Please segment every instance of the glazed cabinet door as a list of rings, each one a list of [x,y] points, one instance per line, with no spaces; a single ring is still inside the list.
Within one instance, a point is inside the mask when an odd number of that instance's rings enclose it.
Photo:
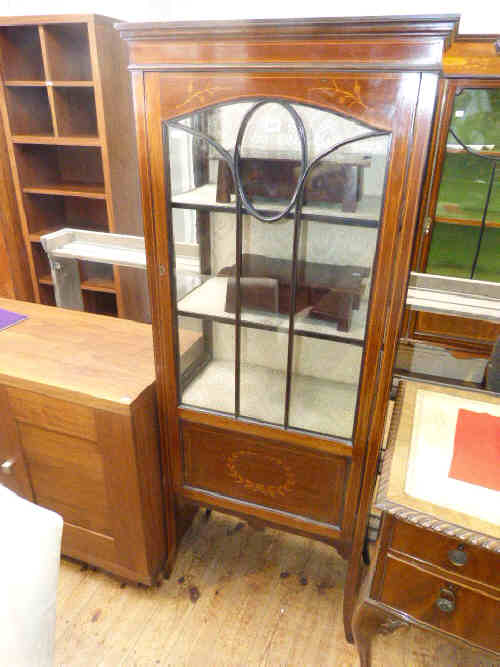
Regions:
[[[345,539],[351,530],[361,471],[361,463],[370,423],[384,336],[392,332],[386,320],[392,273],[400,260],[397,231],[408,212],[409,149],[419,138],[415,120],[420,91],[426,90],[432,113],[436,76],[413,73],[177,73],[146,73],[147,135],[163,139],[152,146],[155,258],[162,273],[158,283],[157,343],[168,362],[162,390],[168,391],[170,460],[176,493],[185,498],[259,515],[269,521],[333,539]]]
[[[425,203],[426,214],[420,240],[416,270],[433,274],[490,282],[500,282],[500,153],[500,83],[492,79],[459,79],[446,82],[442,115],[440,122],[432,184]],[[418,313],[410,316],[410,336],[449,346],[461,352],[489,356],[494,342],[500,334],[500,326],[492,322],[472,320],[429,313]]]
[[[277,99],[267,98],[214,105],[165,122],[165,158],[170,175],[174,297],[179,351],[185,330],[197,332],[202,342],[194,358],[177,357],[179,402],[184,405],[288,428],[352,440],[356,411],[370,290],[381,215],[391,133],[319,107]]]

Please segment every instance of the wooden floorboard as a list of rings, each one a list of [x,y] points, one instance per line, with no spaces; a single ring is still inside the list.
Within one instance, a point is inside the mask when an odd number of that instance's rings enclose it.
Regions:
[[[356,650],[344,640],[342,622],[342,595],[346,566],[334,549],[317,542],[273,530],[259,531],[231,517],[213,513],[208,521],[200,511],[182,543],[172,576],[158,588],[150,589],[122,583],[112,576],[66,559],[62,560],[58,593],[55,662],[56,667],[181,666],[201,667],[222,666],[326,666],[345,667],[358,664]],[[373,667],[491,667],[495,663],[479,654],[415,629],[401,629],[390,636],[377,638],[373,646]]]

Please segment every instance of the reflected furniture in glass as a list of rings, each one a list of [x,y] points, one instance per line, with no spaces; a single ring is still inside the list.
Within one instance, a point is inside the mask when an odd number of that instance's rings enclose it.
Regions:
[[[401,320],[413,237],[443,53],[456,32],[457,16],[409,18],[128,24],[116,26],[129,44],[134,94],[159,393],[170,560],[176,555],[176,524],[187,505],[203,505],[326,541],[354,563],[346,591],[346,632],[350,639],[350,619],[364,541],[364,527],[369,505],[360,503],[361,488],[371,488],[375,475],[366,466],[375,462],[382,437],[399,324]],[[187,334],[198,341],[189,355],[178,356]]]
[[[441,85],[441,113],[437,120],[429,171],[423,199],[413,267],[416,271],[481,281],[500,282],[500,117],[500,55],[494,36],[462,36],[458,37],[444,59],[444,73]],[[457,353],[487,358],[491,353],[493,343],[500,334],[500,326],[484,321],[471,322],[463,319],[428,313],[409,316],[405,334],[410,339],[440,345]]]
[[[484,654],[473,664],[495,664],[500,654],[500,538],[498,490],[494,490],[492,475],[479,470],[480,466],[472,466],[473,479],[457,466],[457,425],[463,414],[469,419],[500,420],[500,399],[488,392],[469,391],[418,382],[402,381],[399,386],[391,423],[389,441],[384,456],[375,506],[382,511],[382,525],[373,560],[363,583],[353,622],[354,635],[362,667],[370,667],[370,641],[377,632],[386,634],[404,626],[413,625],[482,650]],[[475,437],[461,442],[477,451],[478,422],[474,422]],[[471,456],[461,449],[466,462]]]

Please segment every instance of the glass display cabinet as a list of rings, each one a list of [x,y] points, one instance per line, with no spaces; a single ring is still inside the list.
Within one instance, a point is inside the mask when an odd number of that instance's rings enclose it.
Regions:
[[[422,208],[421,231],[413,266],[417,271],[478,281],[500,282],[500,118],[500,53],[494,36],[464,36],[459,36],[444,61],[445,73],[442,83],[442,105],[433,149],[435,155]],[[419,313],[409,316],[407,335],[411,338],[441,345],[460,353],[488,357],[491,353],[493,343],[500,334],[500,326],[490,322],[469,320],[429,313]]]
[[[136,115],[164,453],[170,552],[173,559],[180,514],[185,505],[204,505],[320,539],[335,546],[344,557],[359,561],[364,535],[355,539],[356,520],[366,521],[367,511],[359,502],[362,487],[374,484],[367,474],[367,461],[375,461],[383,430],[398,331],[402,315],[413,236],[443,52],[456,31],[456,16],[409,18],[221,22],[118,25],[129,45]]]

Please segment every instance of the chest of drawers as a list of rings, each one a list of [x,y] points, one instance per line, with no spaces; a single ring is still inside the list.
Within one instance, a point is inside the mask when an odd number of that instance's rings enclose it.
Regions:
[[[500,658],[500,533],[497,525],[408,494],[406,483],[410,461],[415,454],[414,417],[418,391],[430,391],[443,401],[446,394],[467,400],[480,400],[490,404],[492,411],[499,401],[494,396],[450,389],[419,383],[403,384],[396,403],[388,448],[384,460],[376,505],[383,510],[381,529],[374,558],[361,589],[353,621],[353,633],[363,667],[370,665],[370,645],[373,635],[378,632],[387,633],[401,626],[411,624],[464,643]]]

